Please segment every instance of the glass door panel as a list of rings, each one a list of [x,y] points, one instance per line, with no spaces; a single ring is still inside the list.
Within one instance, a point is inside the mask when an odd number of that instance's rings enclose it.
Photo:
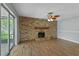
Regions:
[[[12,15],[10,15],[10,49],[13,47],[14,43],[14,19]]]
[[[3,7],[1,5],[1,55],[7,55],[9,52],[9,14],[7,10]]]

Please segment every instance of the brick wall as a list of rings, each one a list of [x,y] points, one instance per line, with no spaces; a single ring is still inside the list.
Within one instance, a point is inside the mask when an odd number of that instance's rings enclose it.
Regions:
[[[51,22],[49,22],[45,19],[46,20],[37,18],[27,17],[20,17],[20,37],[22,41],[25,40],[46,40],[54,38],[57,38],[57,21]],[[45,37],[43,38],[38,38],[38,32],[45,32]]]

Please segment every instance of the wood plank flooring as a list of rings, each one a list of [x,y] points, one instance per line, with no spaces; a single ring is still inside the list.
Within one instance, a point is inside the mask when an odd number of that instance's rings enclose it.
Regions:
[[[52,40],[47,40],[41,41],[43,40],[39,41],[26,41],[22,42],[18,45],[13,48],[10,54],[10,56],[79,56],[79,44],[74,43],[67,41],[59,39],[50,39]]]

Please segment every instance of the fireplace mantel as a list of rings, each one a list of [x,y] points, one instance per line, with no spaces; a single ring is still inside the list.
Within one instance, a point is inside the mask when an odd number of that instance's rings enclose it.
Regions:
[[[49,29],[49,27],[35,27],[35,29]]]

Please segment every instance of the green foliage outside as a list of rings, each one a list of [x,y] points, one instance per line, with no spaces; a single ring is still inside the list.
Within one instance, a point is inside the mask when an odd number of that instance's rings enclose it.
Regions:
[[[9,20],[7,19],[1,19],[1,40],[7,40],[9,37]],[[10,31],[14,30],[13,29],[13,20],[10,20]]]

